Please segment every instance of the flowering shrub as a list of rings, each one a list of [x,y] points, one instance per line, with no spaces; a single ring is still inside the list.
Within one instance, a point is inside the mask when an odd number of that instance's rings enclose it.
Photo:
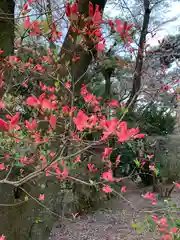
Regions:
[[[79,79],[74,83],[72,75],[60,80],[59,63],[61,56],[49,49],[46,55],[41,56],[37,59],[30,58],[25,60],[15,55],[3,59],[0,74],[0,85],[3,91],[0,104],[1,113],[0,122],[0,149],[1,153],[0,162],[0,170],[6,176],[0,180],[0,183],[9,184],[17,188],[19,187],[24,191],[22,185],[27,182],[37,179],[43,176],[49,178],[53,176],[61,182],[69,181],[73,181],[90,186],[98,186],[100,190],[106,193],[110,193],[114,191],[110,184],[121,180],[113,176],[112,162],[110,161],[110,157],[113,150],[108,144],[110,139],[114,139],[118,144],[122,144],[139,139],[143,139],[145,135],[139,131],[139,128],[129,128],[127,122],[123,120],[124,115],[119,119],[108,114],[113,106],[114,111],[119,111],[121,107],[114,99],[107,103],[102,103],[100,97],[98,98],[87,90],[87,86],[84,83],[81,88],[79,96],[84,103],[83,107],[79,107],[75,98],[74,88]],[[79,35],[78,44],[88,51],[87,36],[93,45],[95,45],[97,52],[102,54],[105,48],[105,40],[102,33],[101,24],[104,23],[101,13],[97,5],[94,10],[92,3],[89,3],[89,16],[86,18],[81,16],[78,10],[78,5],[76,1],[74,4],[67,3],[65,7],[66,14],[70,22],[73,23],[72,31]],[[92,175],[96,175],[99,170],[100,174],[96,182],[89,178],[87,182],[79,176],[78,178],[72,176],[72,169],[78,167],[84,161],[83,154],[95,146],[100,146],[105,145],[101,158],[102,164],[101,170],[89,158],[87,164],[87,169]],[[36,20],[31,20],[27,14],[31,11],[31,6],[36,2],[28,0],[22,10],[22,15],[25,16],[24,24],[24,28],[29,36],[34,37],[40,36],[44,33],[41,30],[41,22]],[[130,32],[133,26],[121,23],[120,19],[115,21],[108,21],[108,27],[116,29],[128,48],[132,42]],[[13,87],[21,86],[28,88],[30,81],[34,83],[32,91],[28,92],[28,96],[14,96],[11,92]],[[54,42],[63,36],[54,23],[51,25],[51,34],[50,42]],[[147,193],[143,198],[151,200],[154,205],[157,202],[154,193]],[[97,139],[87,140],[86,136],[94,132],[98,132]],[[43,202],[46,197],[42,192],[39,192],[39,196],[35,196],[38,201]],[[76,24],[79,19],[84,20],[83,28],[78,29]],[[16,168],[20,168],[19,175],[12,177],[12,171]],[[81,58],[74,53],[72,63],[78,62]],[[116,158],[115,168],[117,168],[121,159],[119,154]],[[9,72],[15,76],[22,76],[17,79],[13,77],[6,79]],[[119,192],[124,193],[128,190],[123,185]],[[23,113],[29,111],[29,115],[25,118]],[[6,239],[3,234],[0,239]]]

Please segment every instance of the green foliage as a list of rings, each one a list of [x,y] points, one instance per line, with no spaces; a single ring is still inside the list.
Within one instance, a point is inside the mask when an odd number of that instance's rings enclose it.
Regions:
[[[169,110],[165,107],[161,107],[160,110],[157,105],[152,105],[152,106],[148,108],[143,112],[142,117],[143,121],[145,125],[144,127],[146,131],[147,134],[150,135],[156,134],[157,135],[163,135],[170,134],[173,132],[176,122],[176,118],[173,116],[171,111],[166,111]],[[143,126],[142,129],[143,131]]]

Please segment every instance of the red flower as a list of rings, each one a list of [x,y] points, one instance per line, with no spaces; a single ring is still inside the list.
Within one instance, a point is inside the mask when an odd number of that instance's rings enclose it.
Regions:
[[[65,82],[64,86],[68,89],[70,89],[72,85],[70,82]]]
[[[16,127],[16,126],[18,123],[20,119],[20,112],[17,112],[13,117],[9,116],[10,122],[9,126],[9,130],[11,130]]]
[[[106,157],[107,158],[111,155],[112,151],[112,148],[104,148],[104,153],[103,151],[102,155],[103,161]]]
[[[28,16],[27,16],[24,21],[24,28],[26,29],[30,29],[31,27],[30,17]]]
[[[62,33],[58,31],[57,32],[56,26],[53,22],[52,27],[52,34],[51,38],[52,42],[55,42],[58,38],[59,40],[62,35]]]
[[[36,120],[33,120],[31,124],[29,121],[25,120],[26,126],[25,126],[28,130],[33,131],[36,129]]]
[[[37,97],[33,96],[29,97],[28,97],[26,101],[26,104],[32,106],[37,107],[40,103],[40,102]]]
[[[0,240],[5,240],[6,237],[2,234],[0,237]]]
[[[107,181],[112,182],[114,181],[113,175],[111,170],[108,171],[103,173],[102,175],[102,179]]]
[[[89,17],[93,17],[94,11],[93,5],[92,2],[89,2]]]
[[[70,17],[71,13],[71,7],[69,1],[65,6],[65,11],[67,16]]]
[[[28,9],[29,6],[27,2],[23,7],[22,12],[23,16],[24,15],[31,11],[32,10]]]
[[[109,102],[109,106],[112,107],[120,107],[120,106],[119,102],[115,99],[113,99]]]
[[[82,110],[79,110],[79,111],[76,117],[73,117],[73,122],[75,123],[76,127],[79,131],[83,131],[87,126],[87,122],[89,118]]]
[[[176,187],[180,189],[180,183],[174,183]]]
[[[98,52],[102,52],[104,50],[105,46],[105,44],[103,43],[98,43],[96,46]]]
[[[95,165],[93,164],[87,164],[88,170],[91,172],[95,172],[99,169],[95,168]]]
[[[121,189],[121,193],[123,193],[127,192],[127,190],[126,186],[123,186]]]
[[[134,139],[141,139],[145,137],[145,134],[138,134],[134,136]]]
[[[85,84],[82,84],[81,91],[80,92],[81,96],[83,96],[87,94],[88,94],[88,92]]]
[[[45,71],[41,65],[40,64],[36,64],[38,65],[35,65],[33,69],[34,71],[43,72]]]
[[[1,102],[0,103],[0,109],[3,109],[5,106],[5,104]]]
[[[53,128],[51,129],[55,129],[56,127],[56,123],[57,119],[56,116],[52,115],[51,116],[49,122],[51,127]]]
[[[9,127],[9,124],[7,122],[0,118],[0,129],[4,131],[8,131]]]
[[[76,162],[81,162],[81,159],[79,155],[74,159],[74,161],[72,162],[78,163]]]
[[[134,25],[133,24],[127,25],[126,21],[125,23],[121,23],[121,21],[120,20],[116,20],[115,22],[116,26],[116,31],[119,32],[121,37],[123,41],[128,41],[126,42],[131,43],[133,42],[132,38],[129,34],[129,30],[131,30]]]
[[[40,200],[38,201],[44,201],[45,196],[43,195],[45,194],[40,194],[38,199]]]
[[[68,106],[63,106],[62,109],[62,113],[65,114],[69,114],[70,112],[70,107]]]
[[[39,36],[40,34],[40,22],[36,21],[33,21],[31,24],[31,29],[32,31],[28,34],[31,36]]]
[[[144,198],[152,201],[152,204],[156,204],[156,195],[153,193],[148,192],[145,194],[141,196]]]
[[[78,12],[78,5],[76,1],[71,7],[71,13],[73,14],[77,14]]]
[[[95,12],[93,17],[92,20],[95,25],[99,25],[103,23],[102,18],[102,16],[99,10],[99,5],[96,5]]]
[[[112,192],[112,188],[109,186],[107,185],[102,188],[102,189],[105,193],[109,193]]]
[[[4,163],[0,163],[0,168],[1,172],[3,170],[5,170],[5,168]]]
[[[153,215],[154,216],[151,216],[153,220],[157,223],[158,221],[158,217]]]
[[[116,159],[116,166],[115,164],[116,168],[117,168],[120,161],[120,157],[122,156],[118,155]]]
[[[112,120],[108,120],[104,119],[100,121],[100,127],[102,127],[104,131],[103,132],[103,136],[101,140],[105,140],[111,135],[115,134],[116,127],[117,127],[118,120],[115,118],[110,119]]]

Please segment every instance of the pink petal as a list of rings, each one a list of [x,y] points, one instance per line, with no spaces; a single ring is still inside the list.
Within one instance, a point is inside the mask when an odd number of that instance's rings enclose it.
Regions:
[[[127,190],[126,186],[123,186],[121,189],[122,194],[123,193],[127,192]]]
[[[0,109],[3,109],[5,106],[5,104],[1,102],[0,103]]]
[[[56,124],[57,120],[56,116],[52,115],[51,116],[49,122],[51,127],[53,128],[51,129],[55,129],[56,128]]]
[[[0,237],[0,240],[5,240],[6,237],[2,234]]]
[[[109,186],[107,185],[102,188],[102,189],[105,193],[109,193],[112,192],[112,188]]]
[[[45,196],[43,195],[45,194],[40,194],[39,197],[39,201],[44,201]]]

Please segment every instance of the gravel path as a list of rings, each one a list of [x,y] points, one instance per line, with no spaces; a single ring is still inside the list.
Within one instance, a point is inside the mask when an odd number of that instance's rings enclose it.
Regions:
[[[163,207],[163,202],[159,203],[154,207],[148,200],[144,200],[141,196],[139,192],[125,194],[125,197],[131,201],[133,205],[136,210],[132,209],[128,203],[121,199],[117,199],[117,198],[103,204],[102,209],[100,209],[94,213],[88,215],[77,217],[73,222],[65,221],[60,223],[56,223],[51,233],[50,240],[124,240],[122,239],[131,240],[140,240],[161,239],[155,233],[147,231],[145,220],[145,216],[155,210],[156,212],[150,215],[156,215],[160,214],[159,209]],[[132,229],[132,223],[135,218],[137,222],[142,222],[143,227],[143,231],[138,234],[138,232]],[[174,193],[173,197],[175,201],[180,203],[180,193]]]

